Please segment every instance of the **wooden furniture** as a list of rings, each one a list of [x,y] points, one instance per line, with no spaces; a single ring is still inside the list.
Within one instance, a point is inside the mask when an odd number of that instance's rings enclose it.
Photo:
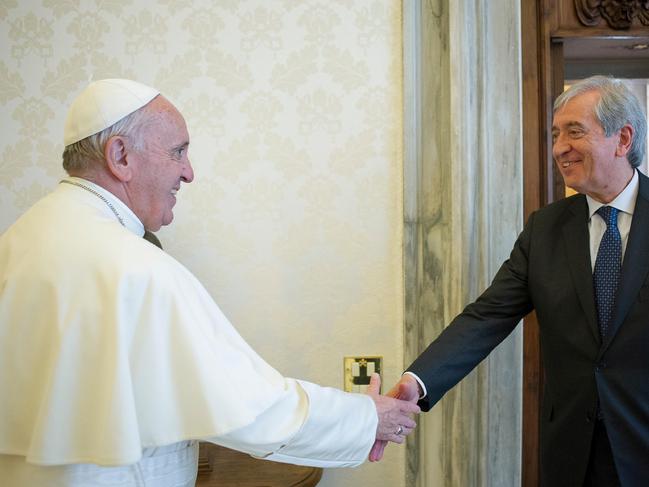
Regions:
[[[209,443],[200,443],[198,474],[196,487],[312,487],[317,485],[322,476],[322,468],[304,467],[261,460],[242,453]]]

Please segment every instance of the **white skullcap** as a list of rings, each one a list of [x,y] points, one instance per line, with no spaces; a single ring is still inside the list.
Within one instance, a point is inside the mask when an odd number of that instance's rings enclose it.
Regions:
[[[124,79],[104,79],[90,83],[77,97],[71,104],[66,119],[64,129],[64,145],[67,146],[99,132],[111,126],[128,115],[143,107],[159,94],[159,91],[137,82]]]

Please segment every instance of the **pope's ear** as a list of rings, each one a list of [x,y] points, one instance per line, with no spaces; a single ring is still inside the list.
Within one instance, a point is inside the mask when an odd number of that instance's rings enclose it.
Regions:
[[[107,167],[111,174],[119,180],[123,182],[126,182],[130,180],[132,176],[132,164],[129,164],[129,150],[123,137],[118,135],[110,137],[106,143],[104,150],[104,155]]]

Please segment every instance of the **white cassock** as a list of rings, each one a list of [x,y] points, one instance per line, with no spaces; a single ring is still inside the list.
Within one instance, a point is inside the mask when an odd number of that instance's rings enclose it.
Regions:
[[[82,472],[123,472],[126,485],[133,485],[127,472],[158,468],[148,459],[161,453],[195,476],[196,439],[209,441],[274,461],[325,467],[355,466],[365,461],[375,436],[378,419],[373,401],[366,395],[351,394],[283,376],[256,354],[235,330],[197,279],[171,256],[141,238],[145,230],[135,215],[112,194],[82,179],[68,178],[67,182],[80,183],[96,192],[65,183],[33,206],[0,237],[0,477],[2,486],[82,485]],[[165,480],[157,480],[155,486],[163,487]],[[124,221],[121,225],[110,205]],[[183,485],[175,479],[169,485]]]

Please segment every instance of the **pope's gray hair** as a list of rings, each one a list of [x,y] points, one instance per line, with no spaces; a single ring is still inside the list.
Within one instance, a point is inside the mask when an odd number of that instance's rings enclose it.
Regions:
[[[107,141],[112,137],[118,135],[125,136],[130,139],[133,146],[137,149],[141,149],[143,145],[143,141],[141,137],[141,129],[146,116],[146,106],[133,112],[106,129],[87,137],[65,147],[62,155],[63,163],[63,167],[68,174],[73,175],[81,175],[93,169],[91,165],[105,160],[104,151]]]
[[[561,94],[554,102],[554,108],[555,112],[573,98],[589,91],[597,91],[600,95],[600,99],[594,107],[594,113],[608,138],[618,132],[624,125],[629,124],[633,130],[632,143],[627,158],[632,167],[638,167],[643,160],[646,150],[647,126],[647,119],[637,98],[621,80],[610,77],[597,75],[577,82]]]

